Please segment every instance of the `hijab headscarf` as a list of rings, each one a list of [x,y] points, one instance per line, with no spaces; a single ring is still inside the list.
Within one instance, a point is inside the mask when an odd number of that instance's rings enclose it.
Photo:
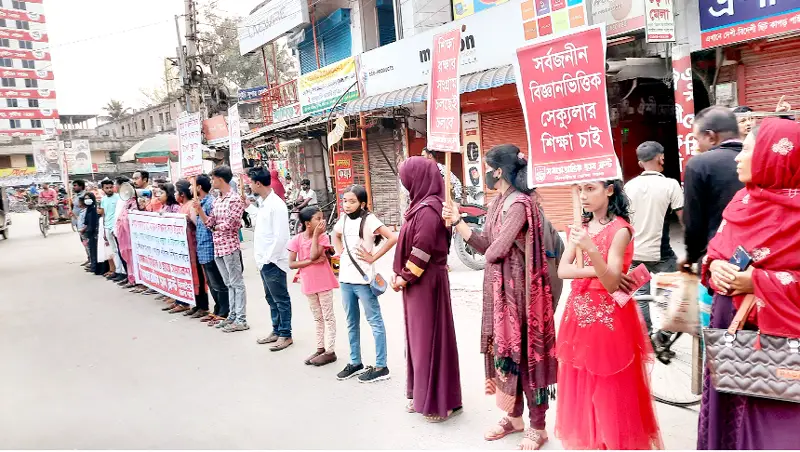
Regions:
[[[270,187],[274,190],[275,194],[285,201],[285,189],[279,177],[278,171],[273,169],[274,170],[270,170],[270,174],[271,178]]]
[[[762,332],[779,336],[800,337],[800,250],[800,170],[800,124],[785,119],[769,118],[763,121],[757,133],[752,159],[752,181],[738,192],[723,212],[723,220],[715,236],[710,243],[703,274],[709,276],[708,265],[714,260],[730,260],[738,246],[744,247],[753,258],[753,279],[757,310],[752,318]],[[733,303],[738,307],[745,296],[736,296]]]
[[[432,207],[441,215],[445,196],[444,183],[437,164],[433,161],[420,157],[411,157],[401,165],[399,173],[401,182],[409,193],[410,199],[410,203],[405,215],[406,220],[410,219],[414,214],[418,210],[426,205]]]

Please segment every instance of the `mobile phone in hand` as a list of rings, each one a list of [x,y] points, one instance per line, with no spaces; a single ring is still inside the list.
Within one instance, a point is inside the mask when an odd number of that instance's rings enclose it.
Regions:
[[[624,307],[632,297],[634,293],[652,279],[651,275],[644,264],[639,265],[627,274],[635,281],[636,288],[629,292],[619,289],[611,294],[614,299],[619,305],[620,307]]]
[[[743,271],[747,269],[752,263],[752,257],[741,245],[736,248],[733,257],[728,261],[735,265],[739,268],[739,271]]]

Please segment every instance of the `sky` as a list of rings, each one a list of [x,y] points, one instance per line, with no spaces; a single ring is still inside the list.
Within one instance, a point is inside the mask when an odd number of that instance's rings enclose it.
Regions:
[[[102,108],[111,99],[121,100],[127,107],[142,108],[147,104],[147,98],[140,92],[159,86],[164,76],[164,58],[176,56],[177,38],[174,16],[184,12],[184,0],[45,0],[44,5],[50,41],[50,49],[57,93],[57,106],[60,114],[104,114]],[[213,4],[220,15],[245,16],[262,0],[198,0],[199,4]],[[183,17],[179,21],[183,28]]]

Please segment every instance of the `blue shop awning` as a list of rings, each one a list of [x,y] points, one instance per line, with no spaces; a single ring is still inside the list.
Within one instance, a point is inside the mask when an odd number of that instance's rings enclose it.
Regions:
[[[361,112],[394,107],[407,104],[425,101],[428,97],[428,85],[419,85],[369,97],[355,100],[346,105],[344,111],[345,116]],[[514,69],[511,65],[496,68],[461,76],[459,87],[462,94],[479,90],[494,88],[507,84],[515,83]]]

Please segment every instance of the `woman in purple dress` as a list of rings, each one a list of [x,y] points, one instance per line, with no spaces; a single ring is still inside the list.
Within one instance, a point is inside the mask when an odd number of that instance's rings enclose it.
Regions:
[[[400,166],[400,180],[409,193],[411,202],[405,214],[405,222],[401,229],[393,266],[395,274],[391,283],[395,291],[403,290],[407,348],[407,411],[422,414],[428,422],[442,422],[461,412],[462,403],[457,345],[452,312],[448,274],[446,265],[451,235],[442,218],[444,184],[435,162],[419,157],[412,157]]]

